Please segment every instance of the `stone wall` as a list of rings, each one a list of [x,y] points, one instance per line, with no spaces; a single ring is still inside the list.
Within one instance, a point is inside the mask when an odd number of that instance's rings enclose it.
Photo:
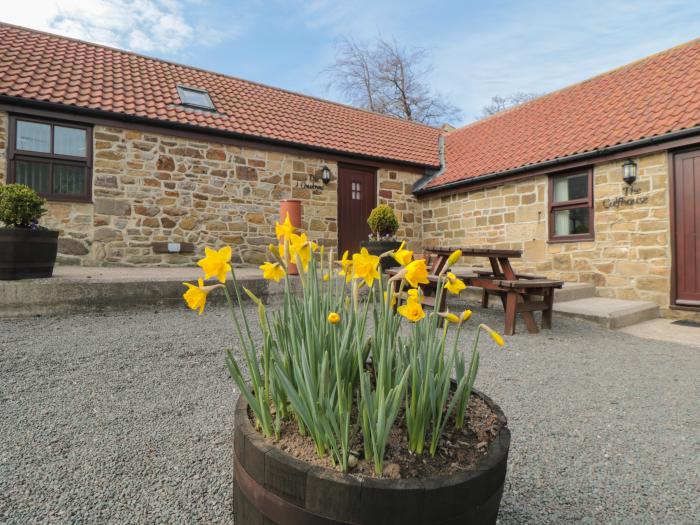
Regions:
[[[66,264],[101,265],[189,265],[199,258],[205,246],[233,245],[237,262],[258,263],[265,259],[268,243],[275,242],[274,225],[279,213],[279,201],[290,197],[302,201],[302,228],[314,239],[327,246],[337,246],[337,163],[314,157],[186,139],[162,134],[96,126],[94,130],[93,204],[48,202],[48,212],[42,221],[43,226],[60,230],[59,262]],[[403,226],[398,234],[416,246],[420,244],[420,214],[413,211],[420,206],[411,193],[404,193],[419,175],[395,170],[380,169],[378,173],[378,202],[387,202],[395,207]],[[152,246],[153,242],[193,243],[197,249],[194,254],[156,254]],[[324,165],[331,169],[332,179],[328,185],[322,186],[319,176]],[[302,188],[311,175],[318,177],[317,183],[324,189]],[[3,125],[0,129],[0,141],[4,140]],[[0,125],[6,121],[5,115],[0,115]]]
[[[548,243],[548,181],[545,175],[486,189],[455,195],[422,200],[423,234],[426,245],[483,246],[524,250],[523,258],[515,264],[519,270],[574,282],[587,282],[597,285],[598,295],[615,298],[652,300],[666,309],[670,299],[671,255],[667,156],[665,152],[634,159],[638,161],[638,178],[633,187],[647,200],[642,204],[609,207],[610,200],[622,196],[626,185],[622,180],[621,161],[597,165],[594,169],[595,240],[591,242]],[[489,264],[486,260],[466,260],[470,264]]]

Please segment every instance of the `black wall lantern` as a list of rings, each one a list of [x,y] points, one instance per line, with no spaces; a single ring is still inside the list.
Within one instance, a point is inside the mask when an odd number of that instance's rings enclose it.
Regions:
[[[326,184],[326,185],[330,182],[331,178],[331,171],[328,166],[324,166],[322,169],[321,178],[324,184]]]
[[[629,158],[622,166],[623,174],[623,181],[631,186],[636,180],[637,176],[637,164]]]

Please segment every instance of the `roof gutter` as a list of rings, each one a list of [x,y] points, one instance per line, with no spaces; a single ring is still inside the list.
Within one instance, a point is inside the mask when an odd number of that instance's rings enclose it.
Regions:
[[[571,162],[592,159],[645,146],[651,146],[678,139],[700,134],[700,126],[678,131],[600,149],[550,160],[526,166],[457,181],[425,189],[425,185],[445,171],[444,155],[441,148],[441,162],[443,166],[437,174],[420,179],[414,187],[414,195],[421,196],[457,189],[462,187],[466,189],[472,185],[485,182],[503,177],[525,173],[532,170],[560,166]],[[425,180],[420,187],[416,189],[417,184]]]
[[[0,95],[0,104],[25,107],[61,113],[71,112],[77,115],[89,116],[99,119],[108,119],[145,126],[153,126],[165,129],[176,129],[184,132],[199,133],[216,137],[222,137],[246,141],[250,141],[282,147],[302,149],[328,154],[367,160],[377,162],[382,162],[419,168],[426,170],[434,169],[434,166],[396,159],[368,155],[330,148],[310,145],[302,143],[268,138],[255,135],[249,135],[207,127],[177,123],[170,121],[130,115],[122,113],[62,104],[53,102],[34,100]]]

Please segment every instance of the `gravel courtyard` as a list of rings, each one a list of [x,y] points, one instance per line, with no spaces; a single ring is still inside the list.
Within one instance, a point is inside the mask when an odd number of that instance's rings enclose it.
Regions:
[[[236,394],[224,368],[222,348],[233,345],[225,309],[212,307],[200,317],[184,309],[12,320],[0,320],[0,523],[231,523],[232,408]],[[646,340],[555,316],[555,329],[535,336],[520,334],[507,340],[508,348],[500,351],[483,339],[482,365],[476,384],[504,407],[513,436],[507,483],[499,523],[699,523],[700,421],[699,393],[700,349]],[[501,328],[499,312],[477,311],[474,318]]]

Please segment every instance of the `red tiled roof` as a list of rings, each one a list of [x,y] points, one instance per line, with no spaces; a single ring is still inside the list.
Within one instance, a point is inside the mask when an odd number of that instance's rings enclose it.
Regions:
[[[0,23],[0,95],[92,109],[180,124],[185,124],[322,149],[431,167],[439,167],[438,138],[442,131],[434,128],[230,77],[102,46]],[[176,87],[178,83],[207,90],[217,110],[213,113],[181,107]]]
[[[694,127],[700,125],[700,40],[695,40],[545,96],[502,113],[445,134],[446,171],[426,185],[431,188],[490,174],[494,174],[543,162]]]

